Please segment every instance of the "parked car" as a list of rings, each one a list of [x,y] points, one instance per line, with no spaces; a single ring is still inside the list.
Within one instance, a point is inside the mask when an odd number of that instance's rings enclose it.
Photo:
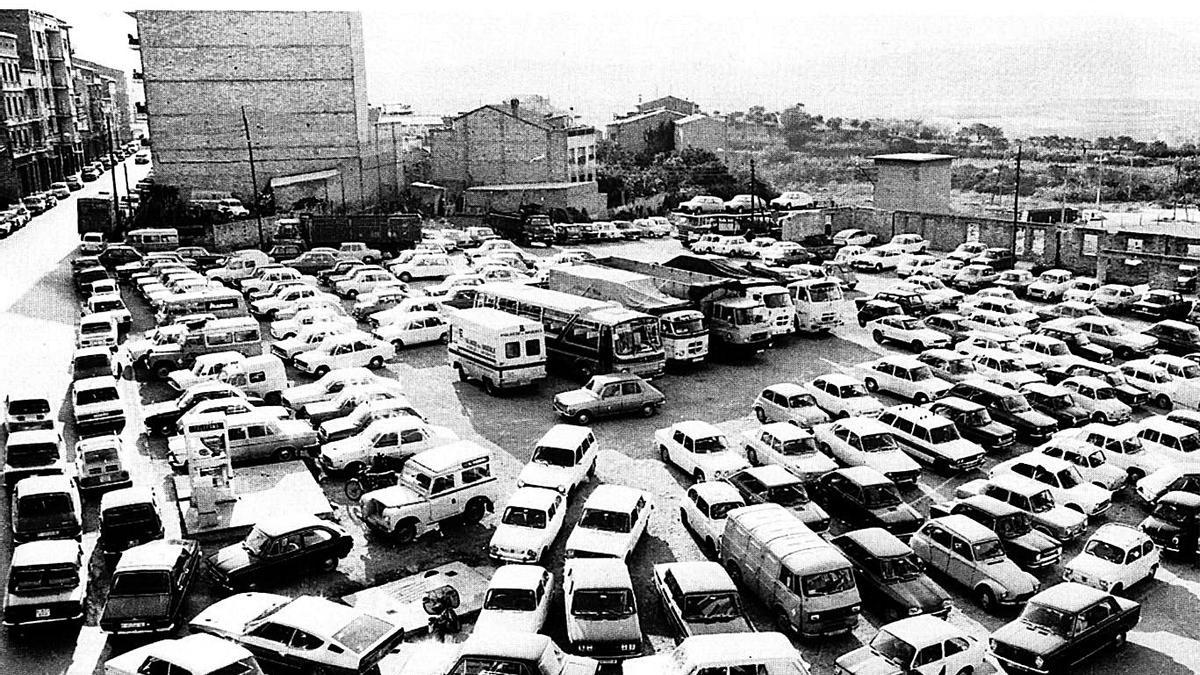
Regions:
[[[1061,301],[1064,295],[1070,286],[1073,275],[1070,271],[1059,269],[1051,269],[1040,274],[1037,280],[1030,284],[1027,289],[1028,297],[1048,302]]]
[[[654,439],[660,458],[665,464],[673,464],[686,474],[693,476],[697,482],[725,477],[747,466],[747,462],[730,447],[723,432],[707,422],[693,420],[681,422],[654,432]]]
[[[978,241],[967,241],[959,244],[953,251],[948,254],[948,259],[961,261],[965,263],[982,254],[987,248],[986,244]]]
[[[114,556],[134,546],[164,538],[163,524],[156,505],[153,490],[143,486],[133,486],[105,493],[101,498],[99,510],[99,534],[97,546],[105,556]]]
[[[33,626],[51,624],[80,622],[84,619],[88,571],[88,565],[84,559],[80,543],[74,540],[55,539],[18,544],[12,552],[4,587],[3,624],[12,631]]]
[[[1020,390],[1033,409],[1043,413],[1056,420],[1059,429],[1064,429],[1079,426],[1090,419],[1090,411],[1075,402],[1073,392],[1057,385],[1053,385],[1043,382],[1029,382],[1020,386]]]
[[[790,191],[783,193],[778,197],[769,201],[769,206],[774,209],[787,210],[810,208],[815,204],[815,200],[810,194],[800,191]]]
[[[850,376],[840,373],[832,373],[815,378],[802,385],[806,392],[812,395],[818,406],[835,418],[858,416],[877,417],[883,408],[883,404],[868,392],[863,382]]]
[[[1159,551],[1152,540],[1143,532],[1133,527],[1115,523],[1108,523],[1097,529],[1084,545],[1082,552],[1066,564],[1063,573],[1063,580],[1086,585],[1119,596],[1131,587],[1154,578],[1160,563]]]
[[[1092,421],[1102,423],[1122,424],[1131,420],[1132,408],[1120,401],[1117,390],[1107,382],[1092,376],[1072,376],[1057,383],[1061,389],[1070,392],[1074,404],[1084,410]]]
[[[898,396],[923,404],[941,397],[950,390],[952,384],[934,376],[930,368],[913,357],[896,355],[884,357],[874,361],[857,364],[852,369],[862,380],[868,392],[886,391]]]
[[[953,343],[957,343],[966,338],[968,333],[973,329],[965,324],[965,317],[956,313],[938,313],[926,316],[923,321],[926,327],[946,335]]]
[[[1136,482],[1135,490],[1144,505],[1153,505],[1163,494],[1176,491],[1200,494],[1200,463],[1193,463],[1178,465],[1168,465],[1152,472]]]
[[[1177,556],[1183,559],[1194,560],[1200,553],[1197,549],[1200,541],[1200,496],[1190,492],[1172,491],[1161,495],[1155,503],[1151,512],[1138,526],[1163,551]]]
[[[910,545],[915,553],[929,568],[944,574],[966,588],[972,596],[985,611],[994,612],[1003,607],[1011,607],[1023,605],[1037,590],[1040,584],[1034,576],[1022,570],[1007,557],[999,537],[991,530],[963,515],[953,514],[929,519],[911,538]]]
[[[855,258],[851,263],[854,268],[860,270],[869,270],[877,273],[887,270],[894,270],[907,256],[900,247],[893,247],[889,244],[870,249],[864,254]]]
[[[904,309],[899,304],[890,301],[871,299],[858,306],[856,314],[860,327],[864,327],[870,322],[888,316],[904,316]]]
[[[861,246],[869,246],[876,242],[876,236],[860,229],[854,228],[847,228],[839,231],[833,235],[833,241],[835,245],[842,246],[848,246],[852,245]]]
[[[735,487],[724,481],[707,481],[694,484],[686,492],[680,507],[680,518],[684,527],[692,532],[707,553],[715,555],[724,530],[726,514],[733,509],[746,506],[746,501]]]
[[[190,591],[200,565],[201,553],[196,540],[172,540],[151,541],[124,551],[112,573],[110,588],[99,619],[100,629],[114,635],[161,634],[174,631],[181,621],[186,598]]]
[[[829,416],[818,407],[814,397],[799,385],[785,382],[767,387],[762,390],[752,405],[752,410],[761,425],[781,421],[804,427],[810,427],[815,424],[829,421]]]
[[[260,518],[243,541],[220,549],[205,559],[205,573],[222,588],[229,591],[257,588],[261,585],[277,583],[282,578],[316,568],[327,572],[336,569],[339,560],[347,556],[354,544],[351,538],[339,525],[310,515],[296,514],[281,514]]]
[[[361,332],[352,332],[321,343],[320,347],[297,356],[293,361],[293,365],[300,371],[317,377],[321,377],[336,369],[356,367],[382,368],[384,363],[395,356],[395,347],[391,343],[380,340]]]
[[[981,640],[944,620],[933,616],[921,615],[901,619],[883,626],[868,644],[841,656],[836,661],[838,672],[847,675],[941,675],[945,673],[966,674],[983,671],[986,658],[985,645]]]
[[[976,495],[944,503],[930,503],[930,518],[936,518],[954,514],[965,516],[994,532],[1002,540],[1007,556],[1025,569],[1044,569],[1057,564],[1061,558],[1062,546],[1056,539],[1033,527],[1027,514],[1013,505],[985,495]]]
[[[718,197],[698,195],[691,198],[679,204],[677,210],[683,213],[699,214],[704,213],[719,213],[725,211],[725,202]]]
[[[542,566],[522,564],[505,564],[496,569],[488,585],[479,614],[474,623],[473,634],[512,632],[535,634],[542,630],[548,617],[550,604],[555,592],[555,576]]]
[[[667,399],[659,390],[636,374],[626,373],[614,373],[594,376],[581,388],[556,394],[553,399],[554,410],[559,416],[581,425],[587,425],[594,419],[605,416],[616,416],[637,412],[646,418],[655,415]]]
[[[566,497],[560,492],[550,489],[526,486],[517,488],[510,496],[502,511],[488,546],[488,556],[502,563],[520,563],[545,564],[548,560],[550,548],[563,529],[566,511]]]
[[[896,483],[915,485],[921,471],[921,466],[900,449],[890,427],[874,419],[866,417],[853,417],[815,426],[813,432],[821,453],[851,467],[863,466],[871,468]]]
[[[250,651],[227,640],[199,632],[179,639],[165,639],[135,648],[109,659],[104,665],[105,675],[147,675],[151,673],[185,673],[195,675],[262,675],[261,670],[257,661]]]
[[[856,466],[836,470],[819,478],[814,484],[814,497],[851,528],[868,527],[879,527],[906,541],[924,520],[918,511],[907,503],[899,493],[894,482],[881,473],[867,466]]]
[[[1200,352],[1200,328],[1193,324],[1182,321],[1168,319],[1160,321],[1141,332],[1157,340],[1158,346],[1169,353],[1181,356]]]
[[[765,199],[755,195],[743,194],[739,194],[724,203],[724,211],[732,213],[741,213],[753,211],[768,211],[769,207]]]
[[[926,405],[929,410],[954,422],[959,433],[963,438],[978,444],[988,451],[995,452],[1011,446],[1015,441],[1016,434],[1013,428],[994,420],[983,405],[955,396],[947,396]]]
[[[933,348],[945,348],[950,346],[950,338],[945,334],[928,327],[917,318],[901,314],[881,317],[868,323],[866,327],[876,343],[882,344],[886,342],[898,343],[910,348],[913,352],[921,352]]]
[[[973,264],[985,264],[998,271],[1010,269],[1015,266],[1016,259],[1011,250],[1001,247],[990,247],[969,261]]]
[[[950,285],[964,292],[973,292],[994,284],[999,279],[999,275],[995,268],[987,264],[970,263],[958,270],[950,280]]]
[[[1004,461],[993,467],[988,476],[993,478],[1006,473],[1013,473],[1032,480],[1048,488],[1056,504],[1065,506],[1093,519],[1103,516],[1111,506],[1113,494],[1111,490],[1087,481],[1076,466],[1064,459],[1037,452],[1023,454]]]
[[[924,614],[945,618],[953,607],[950,595],[923,572],[923,565],[909,546],[883,528],[874,527],[847,532],[830,540],[854,566],[857,584],[864,598],[864,604],[872,608],[887,620]]]
[[[1017,297],[1021,297],[1025,296],[1028,288],[1033,282],[1035,278],[1029,270],[1019,269],[1009,269],[1001,272],[994,285],[1012,290]]]
[[[1032,479],[1012,472],[1000,472],[988,478],[969,481],[955,490],[957,498],[966,498],[978,495],[989,496],[1015,507],[1026,513],[1034,527],[1061,542],[1069,542],[1081,536],[1086,529],[1088,520],[1085,513],[1056,504],[1054,495],[1048,486]]]
[[[1185,299],[1179,291],[1155,289],[1146,293],[1128,309],[1133,315],[1152,320],[1159,321],[1168,319],[1181,320],[1188,317],[1193,307],[1193,301]]]
[[[78,539],[82,531],[82,506],[75,478],[62,474],[28,476],[18,481],[12,491],[10,518],[12,540],[16,543],[38,540],[61,539]]]
[[[1140,618],[1140,604],[1081,584],[1066,582],[1045,589],[1028,600],[1019,617],[992,633],[990,640],[993,653],[1005,669],[1038,673],[1068,672],[1084,661],[1109,647],[1119,649],[1125,645],[1128,631],[1135,628]]]
[[[588,557],[608,557],[627,561],[645,530],[653,505],[650,494],[634,488],[609,484],[597,486],[585,502],[578,522],[572,530],[565,545],[566,558]]]
[[[691,561],[659,564],[653,567],[652,576],[654,586],[669,620],[683,638],[695,635],[749,633],[754,631],[744,611],[736,585],[718,562]]]
[[[779,465],[766,465],[743,469],[728,476],[723,479],[737,489],[747,504],[772,503],[777,504],[793,512],[810,530],[820,533],[828,530],[831,520],[828,513],[818,505],[813,502],[801,478]]]

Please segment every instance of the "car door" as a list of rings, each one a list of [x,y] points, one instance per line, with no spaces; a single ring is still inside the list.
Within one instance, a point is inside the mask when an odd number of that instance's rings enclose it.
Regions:
[[[266,424],[252,424],[245,427],[247,435],[245,452],[247,458],[262,459],[270,458],[274,451],[278,438]]]
[[[947,574],[969,588],[972,588],[978,575],[971,547],[967,541],[958,535],[951,534],[950,546],[947,556]]]
[[[641,382],[630,381],[621,383],[621,394],[616,403],[614,412],[621,413],[629,412],[637,409],[641,407],[644,392]]]
[[[277,667],[290,668],[295,668],[294,662],[291,658],[291,649],[289,645],[295,633],[295,629],[273,622],[267,622],[258,626],[245,635],[240,642],[255,655],[256,659],[264,665],[271,664]]]
[[[424,429],[414,428],[403,430],[399,435],[399,440],[397,457],[408,457],[416,454],[429,448],[432,443],[428,434]]]
[[[621,395],[621,383],[612,383],[603,387],[600,393],[600,400],[598,406],[598,412],[603,415],[608,415],[613,414],[619,410]]]
[[[911,668],[908,672],[912,675],[945,675],[946,667],[943,662],[944,656],[944,650],[942,642],[938,641],[920,648],[914,657]]]

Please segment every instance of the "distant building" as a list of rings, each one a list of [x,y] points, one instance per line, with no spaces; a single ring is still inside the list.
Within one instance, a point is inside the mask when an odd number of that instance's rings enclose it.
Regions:
[[[761,150],[779,144],[783,141],[782,129],[778,124],[770,122],[753,122],[742,120],[728,122],[728,139],[731,148],[741,150]]]
[[[720,153],[729,149],[729,125],[724,117],[710,116],[698,113],[674,120],[675,145],[676,149],[691,147],[715,153]]]
[[[671,95],[670,95],[637,104],[637,113],[643,113],[661,109],[670,110],[684,116],[697,114],[701,112],[700,106],[693,102]]]
[[[111,115],[111,125],[114,144],[123,145],[134,139],[132,128],[132,107],[127,73],[101,64],[77,58],[73,61],[77,70],[82,68],[92,71],[97,79],[103,82],[105,90],[104,94],[108,111]]]
[[[874,188],[874,207],[880,209],[937,213],[949,213],[951,209],[950,193],[951,189],[951,166],[955,156],[924,153],[899,153],[873,156],[878,175]]]
[[[353,210],[396,198],[395,160],[381,156],[388,148],[375,147],[368,114],[361,16],[358,12],[295,11],[149,11],[136,12],[150,137],[154,145],[156,181],[185,188],[232,192],[251,198],[251,175],[242,117],[244,113],[253,142],[258,189],[272,185],[277,203],[284,209],[301,200],[315,200],[328,210]]]
[[[615,119],[606,125],[606,138],[621,148],[636,153],[646,150],[647,145],[645,138],[646,132],[664,123],[673,123],[678,120],[685,118],[687,114],[663,108],[647,112],[635,114],[627,117]]]

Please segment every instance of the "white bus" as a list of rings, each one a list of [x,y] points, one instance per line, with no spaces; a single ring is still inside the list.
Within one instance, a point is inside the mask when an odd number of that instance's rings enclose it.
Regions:
[[[461,381],[478,380],[489,394],[495,394],[498,390],[536,385],[546,378],[545,330],[539,321],[486,307],[476,307],[448,312],[448,320],[451,326],[448,356],[451,367],[455,369]]]
[[[578,296],[516,283],[505,282],[478,285],[475,303],[477,307],[490,307],[540,321],[544,327],[548,362],[587,377],[614,372],[629,372],[649,379],[662,375],[665,368],[665,358],[657,318],[625,308],[616,303],[587,299]]]

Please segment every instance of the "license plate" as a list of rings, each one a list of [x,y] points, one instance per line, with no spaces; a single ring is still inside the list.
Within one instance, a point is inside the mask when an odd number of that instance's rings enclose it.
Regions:
[[[108,483],[116,481],[118,479],[118,475],[114,474],[105,474],[100,477],[100,483]]]
[[[41,619],[45,618],[49,618],[51,615],[51,610],[47,608],[40,608],[35,610],[35,618]]]
[[[143,621],[132,621],[130,622],[125,622],[121,624],[122,628],[130,629],[139,628],[145,628],[148,624]]]

